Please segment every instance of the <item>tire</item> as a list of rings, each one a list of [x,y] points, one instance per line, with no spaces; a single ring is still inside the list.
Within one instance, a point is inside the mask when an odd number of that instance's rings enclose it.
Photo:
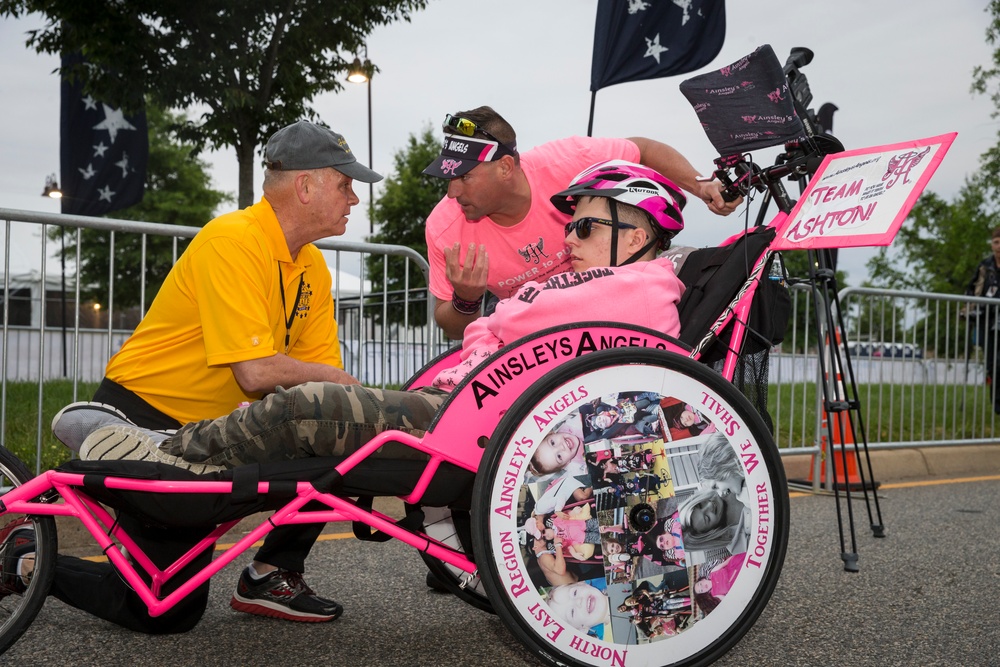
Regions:
[[[12,523],[28,519],[34,527],[36,547],[34,571],[30,582],[23,594],[8,594],[0,600],[0,653],[6,651],[23,633],[33,621],[46,599],[54,577],[57,548],[56,525],[53,516],[29,516],[7,512],[0,515],[0,530],[5,537]],[[30,480],[33,476],[22,462],[6,448],[0,447],[0,495],[4,495],[12,489]]]
[[[499,617],[524,646],[549,665],[649,665],[687,667],[711,664],[735,645],[759,617],[774,589],[787,548],[788,500],[782,464],[767,427],[739,391],[711,369],[671,352],[630,348],[591,353],[554,369],[515,402],[497,427],[481,463],[473,493],[473,543],[485,591]],[[698,465],[703,452],[716,451],[733,469],[701,475]],[[562,473],[543,473],[537,454],[543,444],[543,456],[557,453],[571,458]],[[616,405],[618,421],[609,426],[594,416],[599,402]],[[575,545],[562,548],[547,531],[550,525]],[[678,423],[695,423],[684,430],[669,417],[678,411]]]
[[[491,613],[495,613],[487,597],[479,576],[475,575],[463,585],[468,576],[463,570],[448,564],[423,552],[419,553],[430,571],[444,587],[459,598],[481,610]],[[471,538],[471,531],[465,530],[469,534],[463,542],[455,525],[455,517],[452,509],[441,507],[422,507],[425,516],[424,531],[428,536],[453,548],[467,550],[466,545]]]

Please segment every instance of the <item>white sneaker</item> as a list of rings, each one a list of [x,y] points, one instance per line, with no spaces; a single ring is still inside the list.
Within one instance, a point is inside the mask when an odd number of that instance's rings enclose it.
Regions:
[[[80,449],[80,457],[84,460],[132,460],[164,463],[188,470],[197,474],[202,474],[221,471],[226,469],[222,466],[190,462],[162,451],[159,445],[171,436],[167,432],[145,429],[132,425],[113,424],[99,428],[86,438]]]
[[[127,425],[136,426],[122,412],[113,406],[97,402],[76,402],[65,407],[54,416],[51,427],[54,434],[61,442],[75,452],[79,452],[84,441],[89,435],[99,428],[111,425]]]

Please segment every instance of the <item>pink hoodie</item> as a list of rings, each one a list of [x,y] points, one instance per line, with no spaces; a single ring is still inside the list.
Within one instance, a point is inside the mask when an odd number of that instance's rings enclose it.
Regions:
[[[677,305],[684,288],[674,272],[673,265],[667,257],[613,268],[594,268],[580,273],[568,272],[555,275],[541,283],[527,282],[511,297],[499,302],[493,314],[475,320],[465,329],[460,364],[440,372],[432,386],[448,391],[454,388],[466,374],[508,342],[553,326],[586,321],[606,321],[645,326],[675,337],[679,332]]]

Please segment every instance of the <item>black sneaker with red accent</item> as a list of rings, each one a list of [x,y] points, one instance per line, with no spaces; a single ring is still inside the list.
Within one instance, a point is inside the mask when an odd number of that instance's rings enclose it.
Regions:
[[[17,574],[17,566],[20,559],[28,554],[35,553],[35,535],[33,526],[27,517],[21,517],[0,529],[0,599],[12,594],[20,595],[24,593],[28,585],[23,577]]]
[[[230,604],[233,609],[248,613],[300,622],[323,622],[335,620],[342,614],[343,607],[335,601],[322,598],[316,595],[303,580],[302,574],[281,569],[275,570],[262,578],[255,580],[247,568],[242,572]]]

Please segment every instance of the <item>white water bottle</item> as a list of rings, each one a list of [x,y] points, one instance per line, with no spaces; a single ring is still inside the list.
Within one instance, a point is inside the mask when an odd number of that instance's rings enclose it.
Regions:
[[[774,253],[771,258],[771,264],[768,276],[770,280],[775,281],[781,285],[785,285],[785,277],[783,263],[779,253]]]

